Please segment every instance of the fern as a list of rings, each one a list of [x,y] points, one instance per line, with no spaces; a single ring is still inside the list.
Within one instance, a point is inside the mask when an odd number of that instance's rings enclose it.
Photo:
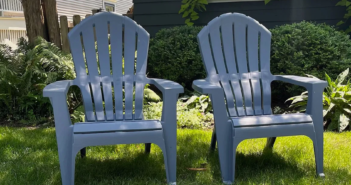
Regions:
[[[69,79],[73,79],[75,75],[73,67],[73,63],[70,55],[63,54],[60,49],[53,44],[48,42],[41,38],[38,38],[35,42],[34,46],[31,46],[25,39],[21,38],[18,43],[18,47],[16,50],[12,50],[9,46],[4,45],[0,45],[0,112],[0,119],[12,120],[31,119],[42,117],[49,117],[51,114],[51,106],[48,99],[42,97],[42,89],[48,84],[58,80]]]

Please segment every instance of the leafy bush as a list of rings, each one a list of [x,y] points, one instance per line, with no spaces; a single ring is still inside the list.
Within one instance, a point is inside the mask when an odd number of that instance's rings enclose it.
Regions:
[[[34,46],[32,46],[23,38],[18,41],[18,49],[13,50],[6,45],[0,45],[0,119],[8,121],[28,120],[29,121],[40,121],[50,116],[51,114],[51,106],[48,98],[42,98],[42,89],[48,84],[55,81],[65,79],[72,79],[75,75],[70,55],[63,54],[54,44],[46,42],[44,39],[40,38],[37,39]]]
[[[12,50],[8,45],[0,45],[0,121],[14,121],[25,124],[38,124],[49,121],[48,118],[52,117],[52,107],[48,98],[42,97],[43,88],[50,83],[61,80],[74,79],[75,77],[74,66],[70,55],[62,53],[60,49],[53,44],[48,42],[41,38],[38,38],[33,46],[29,44],[23,37],[18,44],[18,49]],[[74,86],[70,88],[67,96],[68,98],[67,102],[73,122],[84,121],[84,109],[82,105],[82,98],[78,87]],[[162,99],[146,85],[144,95],[145,102],[157,102]]]
[[[337,130],[341,132],[347,128],[350,124],[351,112],[351,84],[349,81],[344,85],[342,84],[345,80],[349,73],[349,68],[339,75],[335,81],[332,81],[328,74],[325,74],[325,77],[328,83],[326,90],[323,94],[323,116],[326,123],[327,130]],[[306,91],[299,96],[295,96],[288,99],[287,101],[292,101],[290,107],[291,108],[298,112],[305,112],[307,104],[308,96],[308,92]],[[317,78],[315,77],[310,75],[310,77]]]
[[[300,23],[289,24],[277,27],[271,30],[272,34],[271,70],[272,74],[289,75],[297,75],[302,76],[306,74],[310,74],[322,79],[326,71],[334,80],[343,70],[351,65],[351,40],[349,39],[349,35],[338,31],[334,28],[325,24],[316,24],[304,21]],[[279,102],[283,102],[289,97],[294,96],[302,92],[304,90],[299,87],[281,83],[274,82],[272,88],[272,93],[275,100]]]
[[[155,38],[151,39],[148,60],[148,72],[149,76],[159,78],[175,81],[183,85],[188,91],[191,87],[193,80],[205,78],[206,74],[203,65],[199,50],[197,39],[197,35],[200,31],[202,27],[179,26],[181,27],[175,27],[168,29],[163,29],[156,34]]]
[[[205,128],[211,126],[213,122],[213,115],[210,113],[205,113],[201,111],[201,110],[197,108],[193,108],[189,109],[186,104],[181,101],[183,100],[181,100],[177,102],[177,124],[178,128]],[[144,106],[144,113],[145,119],[161,119],[163,102],[157,102],[159,103],[151,102]]]

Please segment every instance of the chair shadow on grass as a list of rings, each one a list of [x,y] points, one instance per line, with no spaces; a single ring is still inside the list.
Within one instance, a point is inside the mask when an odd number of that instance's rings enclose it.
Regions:
[[[3,164],[0,184],[21,184],[25,183],[34,184],[60,184],[61,180],[56,141],[54,130],[50,131],[42,129],[28,130],[17,131],[16,136],[11,136],[10,132],[2,135],[0,139],[0,162]],[[119,184],[123,182],[125,184],[145,184],[145,182],[151,182],[148,184],[166,184],[166,173],[164,167],[164,160],[162,152],[157,146],[153,144],[151,154],[145,154],[142,147],[135,152],[131,152],[122,150],[114,152],[123,152],[124,154],[119,157],[109,157],[109,151],[113,155],[113,151],[106,150],[107,154],[104,158],[99,157],[99,151],[88,151],[86,158],[81,159],[79,154],[76,158],[75,172],[76,184]],[[240,184],[250,183],[253,184],[260,184],[266,182],[274,184],[280,182],[298,183],[303,181],[303,177],[309,176],[315,172],[314,159],[312,159],[311,164],[304,168],[299,167],[299,161],[291,160],[287,160],[280,154],[270,150],[265,150],[261,153],[253,154],[243,154],[238,150],[236,160],[236,181]],[[191,182],[196,185],[197,180],[196,178],[198,173],[207,173],[204,175],[211,175],[213,184],[220,184],[221,180],[218,153],[217,149],[211,153],[209,149],[210,139],[200,132],[178,137],[177,168],[177,181],[181,184],[184,182]],[[351,177],[347,169],[338,169],[338,166],[329,166],[325,164],[326,184],[346,184],[350,181]],[[203,158],[207,164],[207,171],[192,171],[187,168],[200,168],[201,158]]]
[[[163,153],[157,148],[157,156],[153,150],[150,154],[144,153],[144,151],[136,151],[138,152],[130,155],[126,154],[124,156],[116,158],[100,159],[95,158],[90,156],[89,152],[87,152],[87,156],[85,158],[81,158],[78,154],[76,158],[75,173],[75,182],[78,184],[87,184],[91,181],[97,182],[102,181],[111,182],[115,182],[117,183],[123,181],[124,183],[129,181],[132,183],[153,181],[157,181],[161,184],[166,182],[166,174],[164,166]],[[155,148],[159,146],[153,144],[151,148]],[[97,153],[95,152],[90,155],[94,155]]]
[[[142,151],[138,151],[138,153],[130,156],[124,156],[120,158],[114,158],[101,160],[89,157],[89,152],[86,158],[80,159],[80,157],[76,157],[76,173],[75,177],[78,184],[85,184],[90,182],[88,181],[96,181],[103,180],[107,182],[118,181],[128,182],[129,181],[138,184],[139,181],[142,184],[149,181],[153,183],[162,184],[166,184],[166,172],[164,166],[164,161],[163,154],[157,145],[152,144],[152,150],[150,154],[147,154]],[[187,181],[195,181],[196,177],[196,171],[189,171],[188,168],[197,167],[193,164],[197,162],[200,157],[207,158],[208,152],[208,144],[206,141],[202,142],[198,142],[194,139],[197,135],[189,135],[185,137],[178,137],[177,142],[178,142],[177,159],[177,181],[182,181],[185,177]],[[192,152],[195,148],[196,153]],[[157,156],[155,153],[157,150]]]
[[[306,170],[309,171],[309,175],[311,174],[315,175],[315,165],[314,152],[313,154],[312,165],[304,169],[299,167],[299,161],[289,161],[282,157],[281,154],[274,152],[274,147],[273,149],[267,148],[263,148],[262,153],[252,154],[244,154],[237,150],[236,153],[235,179],[236,183],[243,184],[255,184],[270,183],[274,184],[283,182],[298,183],[302,179],[306,178]],[[208,161],[211,165],[213,167],[212,172],[213,177],[219,182],[222,180],[221,175],[219,163],[218,149],[214,150],[216,151],[209,150],[208,157]],[[324,172],[326,173],[326,177],[331,179],[327,184],[331,184],[335,180],[339,183],[338,179],[332,179],[334,177],[342,175],[346,183],[351,178],[351,174],[345,169],[332,169],[328,168],[324,164]],[[322,183],[325,179],[321,178],[316,177],[314,178],[321,180]]]
[[[236,153],[235,178],[235,181],[240,182],[251,181],[258,180],[269,176],[273,174],[279,174],[287,172],[294,173],[294,178],[304,178],[304,172],[298,168],[296,161],[288,161],[278,154],[269,149],[263,149],[262,153],[252,154],[244,154],[237,150]],[[217,167],[213,172],[213,176],[221,182],[221,176],[219,163],[218,148],[214,151],[210,151],[208,159],[210,164]],[[259,181],[258,183],[263,183]]]

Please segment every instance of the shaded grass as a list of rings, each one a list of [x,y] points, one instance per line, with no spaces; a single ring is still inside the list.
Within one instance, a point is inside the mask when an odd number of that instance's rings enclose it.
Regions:
[[[247,140],[241,143],[238,148],[236,172],[236,184],[351,184],[351,132],[339,133],[325,133],[324,158],[326,179],[315,178],[315,167],[312,141],[303,136],[278,138],[273,151],[263,151],[266,139]],[[18,185],[61,184],[55,132],[54,128],[38,129],[0,127],[0,185]],[[87,148],[87,158],[81,159],[77,154],[76,167],[76,184],[117,184],[121,185],[128,184],[166,184],[166,178],[162,152],[156,145],[152,145],[151,154],[144,154],[144,147],[141,143],[136,145],[119,145]],[[217,151],[209,153],[209,146],[211,135],[211,131],[195,130],[178,130],[177,184],[221,184],[218,156]],[[187,168],[206,168],[206,171],[192,171]]]

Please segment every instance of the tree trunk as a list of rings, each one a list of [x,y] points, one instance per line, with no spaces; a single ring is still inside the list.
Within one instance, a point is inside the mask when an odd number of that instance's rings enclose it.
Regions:
[[[45,20],[49,37],[49,41],[52,43],[53,43],[60,48],[61,48],[60,30],[58,20],[58,16],[56,6],[56,0],[42,0],[44,9]]]
[[[41,6],[41,1],[39,0],[22,0],[22,4],[25,18],[26,27],[29,43],[34,44],[35,40],[38,36],[42,37],[47,40],[46,26],[45,25],[43,13]]]

